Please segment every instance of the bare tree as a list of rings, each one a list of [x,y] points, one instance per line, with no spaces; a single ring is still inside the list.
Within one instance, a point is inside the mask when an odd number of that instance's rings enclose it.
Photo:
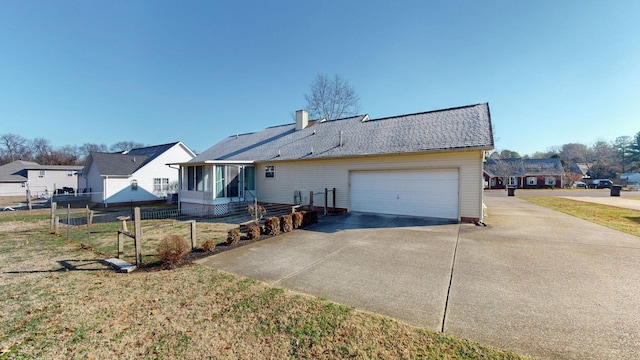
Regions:
[[[0,136],[0,154],[2,158],[2,163],[7,163],[12,162],[16,160],[30,160],[31,158],[29,149],[28,140],[23,137],[19,135],[8,133],[10,134],[4,134]]]
[[[120,141],[110,146],[109,150],[112,152],[122,152],[137,148],[143,147],[146,145],[133,141]]]
[[[329,120],[333,120],[348,116],[356,115],[359,110],[359,98],[354,89],[348,82],[336,74],[332,79],[326,74],[318,74],[310,86],[310,93],[304,95],[307,102],[307,109],[312,118],[323,118]]]

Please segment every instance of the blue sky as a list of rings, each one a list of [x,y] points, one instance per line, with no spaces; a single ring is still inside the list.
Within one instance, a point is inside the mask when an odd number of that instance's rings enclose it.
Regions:
[[[376,118],[488,102],[491,110],[497,149],[510,149],[526,154],[571,142],[590,144],[640,132],[640,1],[313,1],[5,1],[0,2],[0,134],[14,133],[30,139],[44,136],[55,146],[132,140],[151,145],[181,140],[196,151],[203,151],[224,137],[293,122],[292,112],[305,106],[304,96],[317,73],[338,74],[349,81],[361,98],[361,112]]]

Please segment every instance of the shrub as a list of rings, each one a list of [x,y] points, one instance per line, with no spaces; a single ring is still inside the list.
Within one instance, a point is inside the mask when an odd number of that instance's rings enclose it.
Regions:
[[[250,239],[255,239],[255,240],[259,239],[261,234],[261,230],[259,226],[255,225],[252,225],[248,227],[247,232],[247,237]]]
[[[265,233],[269,235],[273,235],[274,236],[279,234],[280,232],[280,222],[278,218],[276,217],[270,217],[266,219],[265,224]]]
[[[292,215],[292,224],[294,229],[296,229],[302,226],[303,216],[304,215],[300,212],[294,212]]]
[[[293,229],[293,224],[292,215],[290,214],[286,214],[281,216],[280,220],[281,224],[281,229],[283,233],[291,232]]]
[[[205,252],[211,252],[215,250],[216,245],[216,241],[212,239],[210,239],[204,242],[202,247]]]
[[[228,231],[227,243],[228,245],[232,245],[237,244],[240,239],[240,233],[239,229],[235,228]]]
[[[162,240],[157,250],[159,258],[162,264],[171,268],[174,268],[182,264],[184,256],[189,252],[189,245],[183,237],[176,235],[169,235]]]

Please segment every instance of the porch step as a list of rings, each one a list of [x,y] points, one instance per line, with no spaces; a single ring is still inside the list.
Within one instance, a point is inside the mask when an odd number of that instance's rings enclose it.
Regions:
[[[125,272],[127,273],[131,272],[136,269],[136,266],[129,263],[123,260],[116,258],[108,258],[110,259],[106,259],[103,261],[112,267],[112,268],[118,272]]]

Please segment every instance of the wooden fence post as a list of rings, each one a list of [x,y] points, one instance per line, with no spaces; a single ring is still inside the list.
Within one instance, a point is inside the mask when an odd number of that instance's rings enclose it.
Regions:
[[[117,258],[121,258],[122,255],[123,257],[124,251],[124,242],[122,237],[125,235],[123,233],[119,231],[118,234],[118,249]]]
[[[333,211],[335,214],[336,209],[336,188],[334,187],[332,191],[333,199],[332,198],[333,202],[332,200]]]
[[[33,210],[32,209],[31,192],[30,189],[27,189],[26,192],[26,197],[27,205],[29,210]]]
[[[142,251],[141,246],[142,234],[140,208],[135,206],[134,211],[134,216],[135,236],[134,240],[135,244],[136,262],[136,266],[142,266]]]
[[[56,212],[57,204],[56,202],[52,202],[51,205],[50,225],[50,232],[51,234],[55,233],[55,216]]]
[[[193,251],[196,247],[196,222],[197,221],[193,220],[191,222],[191,247]]]
[[[54,233],[55,235],[59,235],[59,216],[55,216],[54,222],[55,221],[54,229]]]
[[[310,208],[310,211],[313,211],[314,209],[314,208],[313,191],[310,191],[309,199],[310,205],[309,204]]]

